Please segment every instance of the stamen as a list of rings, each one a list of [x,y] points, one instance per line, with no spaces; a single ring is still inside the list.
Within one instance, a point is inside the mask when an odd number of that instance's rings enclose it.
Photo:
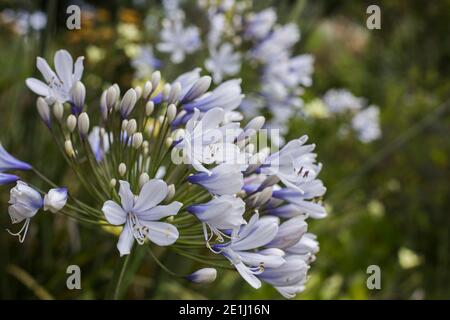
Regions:
[[[20,244],[21,243],[23,243],[25,239],[29,226],[30,222],[30,218],[27,218],[24,223],[22,227],[18,232],[14,233],[7,229],[6,230],[10,235],[14,236],[18,236]]]

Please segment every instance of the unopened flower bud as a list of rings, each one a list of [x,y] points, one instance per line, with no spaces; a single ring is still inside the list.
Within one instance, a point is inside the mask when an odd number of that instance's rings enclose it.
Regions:
[[[180,98],[182,88],[180,83],[178,81],[171,86],[170,92],[168,98],[168,103],[170,104],[178,102]]]
[[[171,89],[171,85],[168,83],[166,83],[163,88],[162,93],[162,99],[163,101],[167,101],[169,97]]]
[[[47,103],[44,98],[40,97],[39,96],[36,103],[38,112],[41,118],[46,125],[46,126],[50,128],[51,124],[50,109]]]
[[[132,119],[128,121],[126,128],[127,134],[131,137],[135,132],[136,134],[137,128],[137,123],[135,119]]]
[[[211,77],[209,76],[203,76],[194,83],[194,84],[189,90],[186,94],[183,99],[183,102],[187,102],[191,101],[204,94],[209,88],[211,84]]]
[[[72,114],[70,114],[67,118],[66,122],[68,130],[72,133],[75,129],[77,124],[77,118]]]
[[[121,129],[122,131],[126,131],[127,129],[128,124],[128,120],[126,119],[124,119],[121,124]]]
[[[154,71],[151,76],[151,80],[152,88],[155,89],[157,88],[161,79],[161,75],[160,71]]]
[[[142,88],[139,86],[135,87],[134,89],[136,93],[136,97],[138,101],[141,98],[142,94]]]
[[[138,132],[134,134],[133,133],[132,141],[132,145],[135,149],[139,149],[141,146],[143,142],[143,137],[142,133]]]
[[[213,268],[202,268],[186,277],[186,279],[192,282],[197,283],[210,283],[214,282],[217,276],[217,270]]]
[[[166,115],[169,122],[171,122],[175,119],[177,111],[175,104],[170,104],[167,108],[167,115]]]
[[[111,188],[115,188],[116,184],[117,184],[117,180],[113,178],[110,180],[110,186]]]
[[[112,110],[116,103],[118,98],[118,91],[117,89],[114,85],[107,89],[106,94],[106,105],[108,109],[108,110]],[[120,93],[120,90],[119,91]]]
[[[127,170],[127,167],[125,163],[120,163],[118,167],[118,172],[121,177],[123,177],[125,174]]]
[[[130,115],[133,110],[137,100],[137,95],[135,90],[133,89],[129,89],[124,95],[121,101],[120,106],[120,111],[122,118],[126,118]]]
[[[150,179],[149,175],[146,173],[142,173],[139,178],[139,184],[140,188],[142,188],[144,184],[148,182]]]
[[[66,153],[69,157],[73,157],[75,154],[72,143],[70,140],[66,140],[64,144],[65,151]]]
[[[148,101],[145,108],[146,116],[149,116],[153,113],[154,109],[154,102],[152,101]]]
[[[89,130],[90,124],[89,117],[87,113],[86,112],[82,112],[78,118],[78,129],[80,133],[82,136],[86,136]]]
[[[168,191],[165,199],[163,200],[166,202],[170,202],[173,198],[175,195],[175,190],[176,192],[174,184],[170,184],[168,187]]]
[[[144,99],[148,99],[150,96],[152,92],[153,88],[152,83],[149,81],[147,81],[144,86],[143,93],[143,97]]]
[[[61,121],[63,117],[64,112],[64,108],[62,104],[58,101],[56,101],[53,105],[53,113],[55,117],[58,121]]]
[[[77,81],[74,85],[71,90],[71,94],[72,102],[74,106],[77,113],[81,113],[83,109],[85,100],[86,92],[85,86],[84,85],[81,81]]]

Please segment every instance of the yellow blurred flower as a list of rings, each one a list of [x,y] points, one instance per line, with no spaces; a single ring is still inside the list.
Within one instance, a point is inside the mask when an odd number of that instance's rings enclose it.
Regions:
[[[423,260],[423,258],[418,255],[413,251],[405,247],[401,247],[398,253],[398,257],[400,266],[404,269],[408,269],[413,268],[422,264]]]

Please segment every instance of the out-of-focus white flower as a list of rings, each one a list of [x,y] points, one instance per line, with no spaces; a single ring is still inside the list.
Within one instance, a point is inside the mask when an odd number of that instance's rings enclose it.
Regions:
[[[323,98],[324,103],[326,104],[330,112],[334,113],[338,113],[343,112],[347,110],[352,111],[356,111],[360,110],[363,106],[365,102],[363,98],[359,98],[355,96],[349,91],[345,89],[329,89],[325,94]]]
[[[260,39],[266,37],[274,25],[277,19],[277,14],[273,8],[268,8],[264,10],[257,13],[251,13],[247,18],[245,22],[245,37],[249,38]]]
[[[241,57],[240,53],[233,51],[233,46],[229,43],[224,43],[217,49],[214,48],[210,49],[210,57],[205,61],[205,65],[206,69],[212,73],[213,77],[215,83],[220,83],[224,77],[232,76],[239,72],[241,65]]]
[[[153,48],[150,44],[145,46],[139,47],[138,54],[132,59],[131,64],[134,69],[135,69],[137,78],[144,78],[150,76],[153,71],[161,67],[161,61],[154,56]]]
[[[360,140],[365,143],[369,143],[381,137],[382,133],[380,128],[379,117],[379,107],[372,105],[362,110],[355,115],[352,120],[352,127],[357,133]]]
[[[184,19],[183,15],[179,14],[177,18],[172,20],[166,19],[163,22],[163,28],[160,35],[161,41],[157,46],[157,49],[162,52],[170,53],[171,61],[174,63],[180,63],[184,61],[186,54],[190,54],[198,50],[201,45],[198,28],[194,26],[184,27],[183,23]]]
[[[66,204],[68,196],[67,188],[56,188],[49,190],[49,191],[44,197],[43,207],[44,211],[50,210],[53,214],[61,210]]]

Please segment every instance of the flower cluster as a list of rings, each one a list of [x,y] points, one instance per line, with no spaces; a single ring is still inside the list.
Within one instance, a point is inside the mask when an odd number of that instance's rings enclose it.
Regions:
[[[155,46],[161,53],[171,52],[170,59],[173,64],[183,62],[186,55],[195,52],[194,63],[198,65],[204,65],[205,69],[211,73],[215,84],[221,83],[225,79],[235,76],[243,69],[250,71],[251,78],[246,87],[246,97],[241,107],[243,113],[249,118],[255,117],[263,111],[272,115],[266,124],[267,128],[279,128],[284,135],[286,129],[285,124],[291,116],[300,110],[303,104],[301,97],[305,87],[312,85],[313,57],[307,54],[294,55],[294,46],[300,41],[300,31],[294,23],[283,25],[277,23],[277,14],[272,7],[256,13],[252,12],[250,1],[198,1],[196,9],[207,19],[207,26],[199,24],[198,21],[192,21],[193,25],[184,28],[185,16],[181,1],[165,0],[164,5],[164,17],[159,43]],[[142,76],[143,69],[151,69],[153,62],[160,60],[154,56],[152,46],[145,43],[133,61],[138,76]],[[145,51],[147,67],[142,69],[140,62]]]
[[[284,297],[291,298],[304,289],[309,267],[319,249],[315,236],[307,232],[307,218],[320,219],[327,215],[321,201],[326,189],[318,177],[322,166],[316,161],[315,144],[307,144],[307,136],[290,141],[278,149],[269,142],[261,144],[270,134],[263,130],[264,117],[256,117],[243,126],[238,108],[243,100],[239,79],[222,82],[211,90],[212,77],[200,75],[201,69],[194,69],[169,82],[156,70],[144,85],[122,91],[116,83],[103,91],[98,108],[87,107],[85,99],[86,91],[82,81],[83,57],[74,62],[68,51],[60,50],[55,55],[56,74],[42,58],[38,58],[37,65],[47,83],[28,78],[27,85],[40,96],[37,100],[38,111],[66,161],[91,199],[82,199],[63,188],[58,188],[40,172],[0,149],[0,170],[31,169],[53,188],[43,198],[37,189],[21,181],[11,191],[10,214],[14,224],[25,219],[24,231],[39,208],[55,213],[62,213],[84,222],[105,226],[122,226],[116,247],[121,256],[131,254],[134,245],[163,246],[186,258],[202,261],[207,267],[229,267],[229,262],[252,287],[259,288],[263,282],[273,285]],[[195,282],[212,282],[218,274],[214,268],[204,268],[185,278]],[[211,266],[209,257],[215,254],[224,260]],[[2,173],[2,184],[17,180]]]
[[[382,133],[380,128],[379,109],[376,105],[365,106],[367,105],[366,99],[357,97],[355,97],[352,93],[345,89],[330,89],[324,95],[323,100],[329,111],[334,114],[350,113],[352,116],[351,125],[352,129],[356,132],[360,141],[366,143],[371,142],[380,138]]]

